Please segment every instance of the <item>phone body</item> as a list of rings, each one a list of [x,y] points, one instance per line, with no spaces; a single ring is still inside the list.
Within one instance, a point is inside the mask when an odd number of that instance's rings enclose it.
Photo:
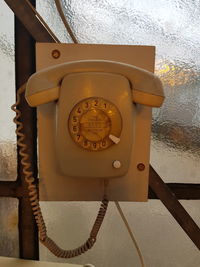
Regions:
[[[143,121],[143,126],[146,122],[146,133],[140,132],[144,137],[143,144],[140,151],[149,145],[150,122],[145,121],[151,119],[150,111],[152,106],[160,106],[164,98],[161,84],[158,78],[151,73],[132,65],[128,65],[120,62],[103,60],[83,60],[69,62],[48,68],[35,74],[28,83],[26,96],[29,103],[38,108],[40,179],[40,188],[43,187],[43,198],[51,200],[63,200],[63,195],[60,199],[56,190],[45,190],[46,184],[46,178],[53,169],[53,174],[50,179],[56,181],[56,188],[64,187],[66,179],[70,185],[70,188],[66,187],[67,200],[74,200],[74,194],[76,200],[97,200],[102,198],[106,178],[112,186],[110,194],[115,200],[120,194],[122,199],[131,199],[132,186],[127,191],[127,181],[129,185],[138,177],[133,177],[137,165],[147,159],[139,160],[138,146],[142,145],[136,141],[138,133],[138,120]],[[138,195],[143,194],[147,190],[146,186],[141,189],[139,185]],[[102,105],[109,105],[108,111]],[[82,138],[81,142],[77,141],[78,136]],[[146,165],[145,173],[149,170]],[[82,112],[79,117],[78,110]],[[76,128],[81,128],[78,133]],[[91,193],[86,196],[86,191]],[[72,122],[78,118],[78,122]]]

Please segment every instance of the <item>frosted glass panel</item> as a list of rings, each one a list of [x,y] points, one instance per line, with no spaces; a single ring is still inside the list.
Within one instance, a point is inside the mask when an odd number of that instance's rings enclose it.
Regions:
[[[176,267],[198,267],[200,260],[200,255],[198,250],[169,213],[160,201],[152,200],[147,203],[125,203],[121,204],[126,216],[140,246],[146,263],[146,267],[167,267],[171,266]],[[98,236],[97,242],[93,248],[85,254],[73,259],[68,259],[67,262],[81,264],[91,263],[99,267],[103,267],[140,266],[137,254],[124,225],[113,203],[110,203],[107,215]],[[98,209],[99,203],[76,203],[50,202],[48,203],[42,203],[42,208],[47,224],[49,235],[54,238],[62,248],[69,249],[79,246],[87,238],[90,231]],[[182,201],[182,203],[194,218],[199,225],[200,201]],[[40,259],[58,262],[65,262],[67,260],[59,259],[51,254],[44,246],[40,245]]]
[[[13,198],[0,198],[0,219],[1,217],[0,224],[0,255],[3,256],[14,257],[18,257],[19,255],[19,250],[18,229],[18,200]]]
[[[16,180],[16,149],[15,126],[12,120],[15,115],[13,111],[11,111],[10,107],[15,101],[15,80],[14,67],[15,69],[14,60],[14,18],[13,13],[7,6],[3,0],[0,3],[0,60],[0,82],[1,80],[0,89],[0,152],[0,180]]]
[[[146,0],[142,1],[138,0],[134,1],[130,0],[125,1],[113,0],[102,1],[88,0],[84,1],[78,0],[62,0],[64,12],[76,36],[80,43],[94,43],[148,45],[152,45],[156,46],[156,72],[163,82],[166,96],[165,102],[162,108],[154,110],[153,123],[153,133],[152,137],[153,143],[151,154],[151,163],[159,173],[163,177],[165,181],[188,182],[199,182],[199,167],[197,167],[197,162],[200,157],[200,128],[200,56],[199,52],[200,34],[200,26],[199,22],[200,12],[200,8],[199,1],[179,1],[160,0],[152,1]],[[162,152],[162,162],[157,160]],[[169,158],[173,159],[168,166]]]
[[[42,17],[48,25],[52,31],[59,40],[59,41],[63,43],[67,43],[71,42],[69,35],[66,30],[58,13],[54,0],[47,0],[45,1],[41,0],[37,0],[36,3],[37,10]]]

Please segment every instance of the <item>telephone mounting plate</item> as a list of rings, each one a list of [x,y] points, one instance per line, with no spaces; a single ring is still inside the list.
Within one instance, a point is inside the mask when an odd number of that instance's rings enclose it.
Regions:
[[[39,190],[40,196],[40,200],[59,201],[94,201],[101,200],[104,190],[104,179],[94,178],[82,178],[72,177],[64,175],[58,171],[58,167],[55,160],[56,150],[54,130],[54,120],[56,112],[54,102],[38,106],[38,125],[39,147],[39,170],[40,186]],[[132,137],[134,138],[129,171],[122,177],[117,177],[109,179],[107,191],[109,200],[128,201],[147,201],[148,195],[149,154],[150,146],[151,124],[152,108],[138,104],[134,104],[133,118],[134,124]],[[47,67],[67,62],[79,60],[86,60],[95,59],[115,61],[130,64],[154,72],[155,47],[149,46],[134,46],[112,45],[90,45],[42,43],[36,44],[36,65],[37,71]],[[57,49],[60,53],[60,57],[55,59],[51,54]],[[144,169],[137,168],[142,162]]]

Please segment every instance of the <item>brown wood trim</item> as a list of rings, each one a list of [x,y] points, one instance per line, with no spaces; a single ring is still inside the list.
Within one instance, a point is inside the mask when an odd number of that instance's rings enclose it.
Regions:
[[[189,214],[187,212],[177,199],[175,195],[170,189],[163,181],[152,167],[150,167],[150,172],[149,183],[150,187],[157,196],[162,202],[175,219],[182,228],[190,238],[196,246],[200,249],[200,229]]]
[[[4,197],[21,198],[28,198],[28,192],[26,186],[23,186],[21,182],[22,181],[0,181],[0,197]]]
[[[28,31],[37,42],[54,42],[54,40],[53,38],[46,29],[40,21],[35,15],[33,11],[25,0],[15,0],[17,1],[9,0],[4,0],[14,13],[16,17],[20,20]],[[34,1],[29,1],[32,2]]]
[[[200,184],[181,183],[166,183],[166,184],[175,195],[177,199],[188,200],[200,200]],[[148,198],[151,199],[158,199],[157,195],[152,191],[150,187],[149,186],[149,191]]]
[[[166,184],[175,195],[177,199],[188,200],[200,200],[200,184],[179,183],[166,183]],[[19,183],[18,181],[0,181],[0,197],[14,197],[19,198],[24,196],[25,198],[27,193],[24,189]],[[158,199],[157,195],[152,191],[150,187],[149,188],[149,199]]]
[[[200,184],[181,183],[167,183],[167,185],[176,196],[178,199],[193,200],[200,200]]]
[[[20,184],[16,181],[0,181],[0,197],[17,197],[18,193],[17,193],[19,185]]]
[[[35,221],[33,217],[29,199],[27,197],[28,192],[26,183],[24,179],[24,175],[22,170],[21,159],[18,152],[18,176],[17,180],[20,186],[18,192],[20,192],[24,195],[21,198],[19,195],[19,232],[20,254],[20,258],[29,259],[39,259],[39,255],[38,234],[37,227]],[[16,90],[23,84],[25,83],[31,74],[35,72],[35,42],[32,38],[29,33],[22,24],[16,17],[15,20],[15,57],[16,79]],[[37,177],[37,144],[36,113],[35,109],[30,108],[24,99],[22,98],[19,108],[22,113],[22,119],[24,126],[23,131],[28,137],[25,141],[28,147],[27,151],[29,155],[31,165],[31,169],[33,172],[35,177]],[[25,1],[9,1],[13,3],[21,3]],[[31,16],[27,18],[31,23]],[[29,16],[28,12],[25,16]],[[35,4],[34,0],[31,3]],[[25,10],[22,12],[26,12]]]
[[[175,195],[177,199],[184,200],[200,200],[200,184],[170,183],[166,184]],[[19,198],[25,196],[26,192],[25,192],[23,187],[21,187],[17,181],[0,181],[0,197],[12,197]],[[150,187],[149,188],[149,199],[158,199],[157,195],[152,191]]]

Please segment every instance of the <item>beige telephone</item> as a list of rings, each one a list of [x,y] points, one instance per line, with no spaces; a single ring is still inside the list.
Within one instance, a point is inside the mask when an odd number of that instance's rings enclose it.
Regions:
[[[164,99],[162,84],[158,78],[153,74],[147,71],[134,66],[116,62],[100,60],[84,60],[66,63],[51,67],[38,72],[31,76],[27,84],[26,94],[26,98],[30,106],[36,106],[55,101],[56,107],[55,130],[56,156],[60,171],[65,175],[72,177],[85,177],[106,178],[119,177],[125,175],[129,169],[134,123],[131,118],[134,111],[133,103],[155,107],[160,107]]]

